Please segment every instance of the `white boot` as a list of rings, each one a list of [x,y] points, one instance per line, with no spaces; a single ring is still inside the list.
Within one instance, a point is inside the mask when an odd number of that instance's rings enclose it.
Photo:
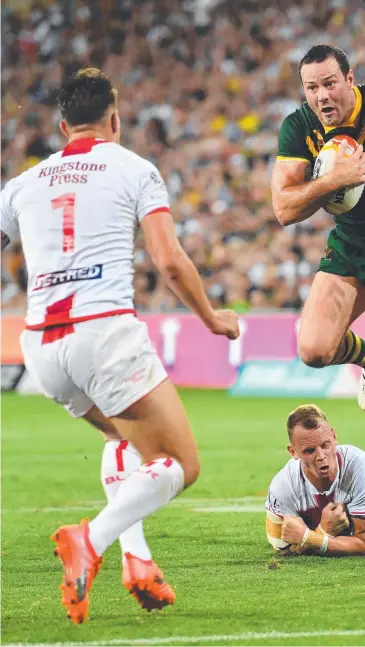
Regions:
[[[360,408],[365,411],[365,369],[363,369],[360,379],[358,391],[358,403]]]

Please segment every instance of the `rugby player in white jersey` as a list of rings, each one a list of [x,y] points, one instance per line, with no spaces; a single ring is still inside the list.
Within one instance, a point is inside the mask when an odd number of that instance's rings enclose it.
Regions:
[[[71,620],[77,625],[87,619],[91,584],[101,566],[101,557],[107,548],[147,516],[169,502],[199,476],[199,460],[196,444],[182,404],[149,339],[146,325],[136,318],[133,303],[133,259],[135,230],[141,225],[147,249],[168,286],[202,321],[211,332],[234,340],[239,334],[237,315],[230,311],[214,311],[204,291],[199,275],[177,239],[164,182],[153,164],[121,146],[116,90],[99,70],[86,69],[65,81],[58,95],[62,119],[61,130],[69,141],[65,148],[9,182],[1,194],[1,220],[2,242],[21,237],[28,274],[28,306],[26,324],[21,340],[25,363],[45,394],[62,405],[75,417],[83,417],[118,442],[103,459],[103,472],[109,503],[92,521],[60,528],[51,536],[64,569],[62,601]],[[143,607],[156,608],[174,602],[175,596],[154,563],[141,537],[135,542],[135,535],[123,544],[127,586]],[[137,450],[134,466],[126,469],[122,463],[126,440]],[[116,471],[112,460],[119,460]],[[134,544],[140,556],[134,554]],[[111,482],[119,487],[109,488]]]
[[[285,466],[272,480],[269,490],[266,505],[267,514],[266,521],[267,536],[274,549],[283,555],[300,554],[315,554],[325,556],[365,555],[365,451],[351,445],[338,445],[335,430],[330,426],[324,413],[316,405],[301,405],[288,416],[287,427],[289,442],[287,448],[292,457]]]

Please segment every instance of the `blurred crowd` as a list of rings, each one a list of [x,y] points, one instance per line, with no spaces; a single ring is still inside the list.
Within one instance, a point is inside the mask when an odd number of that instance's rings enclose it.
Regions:
[[[2,184],[66,144],[58,130],[57,89],[63,78],[84,66],[101,67],[119,90],[119,107],[122,125],[122,144],[157,164],[166,181],[180,241],[199,270],[212,303],[217,307],[231,307],[241,312],[282,308],[301,309],[334,220],[322,210],[305,223],[282,228],[275,220],[270,200],[270,178],[277,148],[277,136],[281,121],[304,101],[298,75],[298,63],[305,52],[315,43],[329,42],[346,49],[358,80],[365,79],[365,10],[363,0],[306,0],[277,0],[276,4],[266,0],[102,0],[29,1],[9,0],[3,4],[2,86]],[[143,241],[138,238],[136,254],[136,306],[139,311],[165,311],[182,307],[160,280],[143,248]],[[20,244],[15,241],[3,257],[2,286],[2,310],[24,312],[27,278]]]

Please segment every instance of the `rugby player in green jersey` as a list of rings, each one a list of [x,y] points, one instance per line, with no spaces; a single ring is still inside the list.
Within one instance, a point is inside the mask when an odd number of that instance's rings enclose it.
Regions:
[[[326,206],[335,190],[365,183],[365,155],[362,145],[365,139],[365,84],[354,85],[354,77],[347,56],[341,49],[328,45],[318,45],[311,48],[301,61],[299,69],[306,99],[302,106],[284,120],[279,133],[278,157],[273,170],[272,185],[273,208],[280,223],[286,225],[303,221],[309,218],[320,208]],[[360,407],[365,410],[365,341],[348,328],[365,310],[365,191],[352,211],[335,218],[334,227],[329,236],[327,247],[303,309],[299,337],[299,354],[305,364],[318,368],[329,365],[351,363],[363,368],[358,397]],[[337,152],[333,170],[317,179],[311,180],[314,163],[323,145],[334,136],[348,134],[358,142],[358,148],[351,157],[345,157],[346,141],[342,142]]]

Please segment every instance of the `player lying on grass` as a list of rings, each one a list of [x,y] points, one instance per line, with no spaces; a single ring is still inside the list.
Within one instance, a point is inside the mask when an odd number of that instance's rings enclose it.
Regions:
[[[345,53],[340,49],[326,45],[319,45],[310,49],[301,61],[299,71],[306,99],[301,108],[288,116],[282,124],[279,135],[278,157],[274,167],[272,182],[272,196],[275,213],[280,223],[286,225],[302,222],[326,205],[336,190],[365,183],[365,156],[362,145],[365,138],[365,84],[354,85],[354,76]],[[299,336],[299,353],[304,363],[317,368],[332,364],[336,365],[352,363],[363,368],[358,395],[359,406],[365,410],[365,341],[348,328],[365,310],[365,190],[361,198],[351,211],[335,218],[335,227],[330,233],[325,254],[321,261],[303,310]],[[324,143],[336,135],[349,135],[360,144],[352,156],[345,158],[346,141],[340,146],[333,169],[321,177],[311,180],[315,161]]]
[[[11,239],[21,238],[28,274],[28,293],[27,326],[20,339],[26,366],[45,394],[65,407],[72,416],[83,418],[110,436],[131,442],[141,457],[141,466],[124,476],[103,510],[89,522],[59,528],[52,537],[64,569],[62,602],[70,619],[77,625],[87,618],[91,585],[101,566],[103,553],[131,527],[169,502],[199,477],[199,459],[196,443],[181,401],[149,339],[146,325],[137,319],[133,304],[133,264],[135,231],[142,227],[147,249],[166,283],[212,333],[235,339],[239,336],[238,316],[230,311],[213,311],[197,271],[179,243],[170,211],[167,190],[159,172],[154,165],[120,145],[120,122],[118,114],[118,96],[109,79],[97,69],[87,69],[64,81],[58,100],[62,118],[61,129],[68,141],[66,147],[9,182],[1,194],[1,228],[3,245]],[[167,585],[160,570],[150,559],[142,559],[134,554],[134,541],[130,541],[127,555],[128,588],[143,607],[156,608],[175,602],[175,594]],[[73,483],[77,483],[77,474],[69,473]]]
[[[266,506],[267,513],[266,526],[268,540],[277,552],[287,556],[293,554],[313,554],[327,556],[365,555],[365,451],[351,445],[338,445],[335,430],[330,426],[324,413],[316,405],[301,405],[288,416],[287,425],[289,440],[287,448],[292,457],[281,471],[275,476],[270,485]]]

